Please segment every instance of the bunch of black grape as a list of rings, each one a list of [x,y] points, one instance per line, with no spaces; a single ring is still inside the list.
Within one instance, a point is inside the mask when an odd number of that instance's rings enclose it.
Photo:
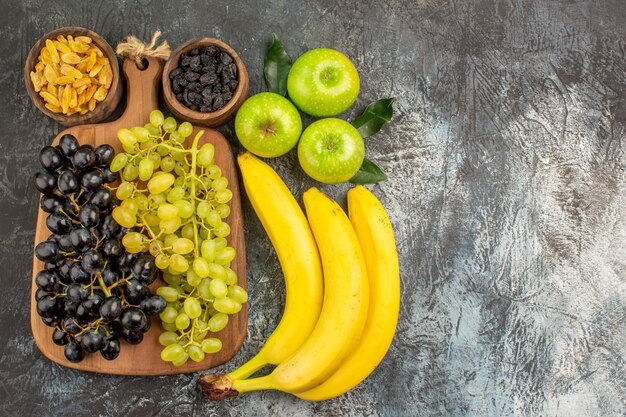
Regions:
[[[131,229],[121,228],[112,217],[111,211],[119,202],[107,184],[118,180],[118,174],[110,171],[109,165],[115,153],[110,145],[102,145],[95,148],[89,145],[79,146],[75,136],[67,134],[61,138],[58,147],[47,146],[42,149],[39,156],[40,162],[45,171],[35,174],[35,186],[43,194],[40,203],[42,210],[49,213],[45,223],[53,235],[35,247],[35,256],[45,264],[45,269],[36,274],[36,308],[44,323],[54,329],[52,339],[56,344],[65,346],[65,357],[72,362],[80,362],[86,354],[99,351],[105,359],[114,360],[120,353],[120,338],[132,344],[139,344],[151,324],[148,316],[160,313],[166,306],[165,299],[151,293],[148,287],[156,278],[157,270],[152,256],[126,253],[120,239]]]

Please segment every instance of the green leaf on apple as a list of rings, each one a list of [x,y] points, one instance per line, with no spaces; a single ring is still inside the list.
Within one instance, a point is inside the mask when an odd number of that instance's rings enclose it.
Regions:
[[[349,181],[350,183],[357,184],[375,184],[379,182],[384,181],[388,179],[387,175],[373,162],[365,158],[360,169]]]
[[[384,99],[381,99],[368,105],[362,114],[353,121],[352,125],[359,130],[363,138],[371,136],[377,133],[384,125],[390,121],[393,115],[393,104],[396,99],[394,98],[388,98]]]
[[[287,79],[292,63],[291,59],[285,50],[280,40],[276,34],[273,34],[273,39],[264,60],[264,75],[268,91],[284,96],[287,91]]]

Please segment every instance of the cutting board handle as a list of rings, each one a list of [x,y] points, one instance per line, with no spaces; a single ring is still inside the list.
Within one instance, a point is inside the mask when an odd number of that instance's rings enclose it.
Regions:
[[[126,80],[126,108],[123,114],[115,123],[124,126],[142,126],[148,121],[150,112],[155,109],[158,109],[158,96],[160,88],[161,76],[164,64],[162,60],[150,57],[146,57],[145,60],[148,66],[144,69],[139,69],[133,60],[128,59],[124,60],[122,69]]]

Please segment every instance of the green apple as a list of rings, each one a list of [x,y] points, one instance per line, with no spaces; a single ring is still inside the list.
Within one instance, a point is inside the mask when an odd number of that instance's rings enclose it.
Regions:
[[[274,93],[266,92],[254,95],[245,101],[236,114],[235,123],[236,135],[243,146],[252,153],[267,158],[280,156],[286,153],[296,145],[302,131],[302,121],[299,113],[295,106],[283,96]]]
[[[298,156],[300,164],[304,171],[315,180],[325,183],[333,184],[347,181],[354,176],[361,166],[364,159],[364,143],[359,131],[346,121],[335,118],[329,118],[316,121],[307,127],[303,133],[298,146]]]
[[[356,68],[346,56],[336,50],[324,48],[319,48],[307,52],[299,57],[290,69],[287,84],[288,95],[300,110],[310,115],[320,117],[334,116],[348,109],[355,101],[358,95],[360,87],[360,80]]]

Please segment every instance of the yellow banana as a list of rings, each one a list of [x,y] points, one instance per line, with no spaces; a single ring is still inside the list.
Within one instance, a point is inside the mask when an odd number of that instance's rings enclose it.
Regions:
[[[299,205],[283,181],[269,165],[247,152],[238,156],[244,186],[249,199],[276,251],[284,276],[286,291],[286,303],[282,318],[276,329],[256,356],[229,375],[233,379],[242,379],[249,376],[267,364],[278,364],[293,354],[303,344],[317,323],[323,300],[323,282],[322,269],[319,252],[307,220]]]
[[[268,376],[242,380],[216,375],[202,377],[200,383],[204,391],[210,398],[217,399],[263,389],[273,389],[294,393],[310,389],[322,382],[338,368],[359,340],[367,317],[369,291],[364,260],[355,232],[348,218],[339,205],[315,188],[311,188],[303,196],[308,219],[320,252],[324,275],[324,298],[319,320],[310,336],[294,355],[278,365]]]
[[[398,318],[400,298],[400,284],[397,248],[391,223],[382,205],[372,193],[362,186],[358,186],[348,191],[348,210],[350,219],[359,241],[365,260],[370,290],[369,307],[366,324],[359,343],[334,374],[321,384],[307,391],[295,394],[302,399],[311,400],[323,400],[332,398],[342,394],[356,386],[370,374],[382,360],[388,350],[394,335]]]

